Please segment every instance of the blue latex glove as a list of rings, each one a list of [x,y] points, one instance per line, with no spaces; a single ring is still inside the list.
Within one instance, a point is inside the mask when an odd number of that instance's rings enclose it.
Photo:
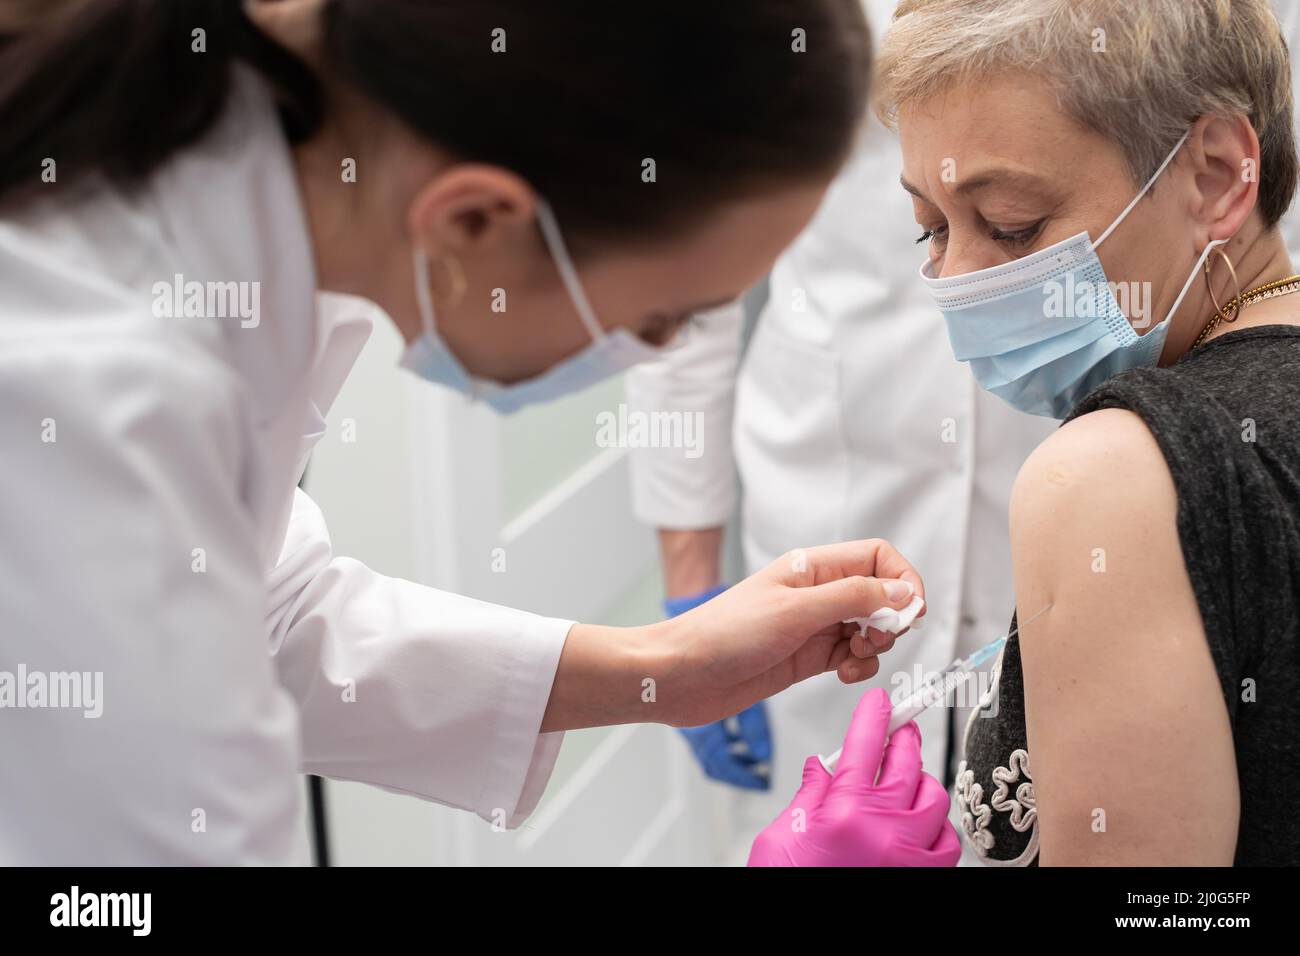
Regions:
[[[765,791],[770,789],[769,763],[772,755],[772,742],[764,703],[760,701],[734,717],[698,727],[678,729],[689,744],[697,760],[708,777],[744,789]],[[669,617],[674,617],[705,603],[725,590],[728,585],[720,585],[695,595],[664,600],[664,610]]]

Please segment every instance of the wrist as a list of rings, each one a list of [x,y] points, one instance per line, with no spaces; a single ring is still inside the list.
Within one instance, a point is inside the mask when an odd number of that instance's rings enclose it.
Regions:
[[[566,639],[541,728],[543,732],[560,731],[637,722],[669,722],[671,718],[660,701],[661,679],[671,666],[677,641],[675,628],[662,627],[671,621],[653,625],[623,628],[580,624],[573,625]]]
[[[682,673],[682,664],[687,643],[687,626],[678,618],[670,618],[638,629],[641,633],[637,664],[642,671],[643,709],[638,719],[673,726],[681,726],[683,696],[677,676]]]
[[[640,697],[638,697],[637,713],[631,719],[638,722],[675,724],[680,702],[673,676],[677,674],[681,657],[682,631],[681,623],[676,620],[668,619],[641,627],[629,628],[634,632],[629,642],[628,661],[634,672]]]
[[[727,590],[728,584],[721,583],[702,591],[688,595],[679,597],[667,596],[663,602],[664,611],[669,618],[676,617],[689,611],[707,602]]]
[[[711,528],[685,531],[661,529],[658,535],[664,571],[665,593],[670,599],[697,594],[717,585],[721,580],[720,560],[723,528]]]

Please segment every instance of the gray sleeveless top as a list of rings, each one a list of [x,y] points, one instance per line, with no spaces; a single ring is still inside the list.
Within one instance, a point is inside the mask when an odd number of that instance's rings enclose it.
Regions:
[[[1107,381],[1082,401],[1066,421],[1103,408],[1126,408],[1141,417],[1156,439],[1172,475],[1178,498],[1177,523],[1182,551],[1231,720],[1241,797],[1236,865],[1300,865],[1300,816],[1295,805],[1300,786],[1300,327],[1268,326],[1231,332],[1200,347],[1169,368],[1134,370]],[[967,724],[965,760],[959,765],[956,792],[964,834],[984,861],[1008,865],[1036,865],[1038,841],[1031,755],[1026,744],[1023,683],[1015,616],[984,705]]]

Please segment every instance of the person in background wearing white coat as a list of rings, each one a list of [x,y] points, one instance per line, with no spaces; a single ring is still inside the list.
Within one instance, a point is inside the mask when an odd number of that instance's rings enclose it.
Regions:
[[[350,294],[378,303],[408,339],[405,368],[506,410],[573,391],[654,354],[685,316],[750,286],[808,219],[845,154],[864,104],[869,41],[853,0],[760,0],[738,12],[660,1],[653,19],[595,2],[356,0],[62,0],[0,9],[0,557],[0,863],[285,863],[297,860],[298,771],[359,780],[470,810],[513,827],[537,805],[565,729],[633,721],[694,725],[733,713],[805,677],[846,666],[850,618],[905,605],[924,585],[894,548],[879,540],[808,549],[798,564],[779,561],[715,604],[667,625],[618,630],[538,617],[385,577],[333,552],[318,508],[295,488],[328,410],[370,329]],[[861,710],[845,746],[856,773],[821,779],[798,796],[807,826],[773,828],[755,847],[760,863],[952,863],[958,850],[937,783],[920,772],[917,729],[883,740],[887,711],[877,704]],[[793,18],[816,40],[817,56],[780,57]],[[645,151],[653,151],[659,181],[643,180]],[[678,67],[661,76],[666,49]],[[507,291],[508,312],[490,308]]]
[[[722,591],[722,529],[736,509],[736,470],[743,490],[740,526],[746,567],[756,570],[805,539],[845,540],[876,532],[901,546],[927,577],[925,627],[898,640],[873,684],[900,691],[998,636],[1013,597],[1007,517],[1010,488],[1023,460],[1055,427],[1052,421],[1022,414],[981,390],[969,371],[952,357],[943,320],[918,277],[917,235],[911,204],[898,188],[901,161],[897,139],[873,118],[810,225],[780,258],[771,276],[769,296],[742,361],[742,317],[739,304],[700,316],[684,335],[684,344],[626,376],[629,408],[700,413],[704,432],[698,458],[668,447],[633,452],[633,501],[639,518],[659,529],[669,614],[692,608]],[[726,721],[684,731],[710,776],[751,792],[768,788],[767,763],[774,794],[737,797],[737,834],[751,833],[775,814],[808,752],[829,752],[853,711],[862,689],[818,677]],[[926,770],[943,779],[955,763],[949,711],[937,706],[920,717]],[[867,0],[873,36],[880,36],[890,23],[895,0]],[[892,643],[873,631],[883,649]]]

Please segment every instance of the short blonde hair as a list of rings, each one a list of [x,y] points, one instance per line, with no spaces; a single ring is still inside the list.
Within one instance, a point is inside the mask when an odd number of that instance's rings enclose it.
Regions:
[[[880,55],[875,107],[885,125],[895,126],[900,108],[959,83],[1008,72],[1021,71],[1041,76],[1054,87],[1061,107],[1076,120],[1112,140],[1123,150],[1136,182],[1145,182],[1195,119],[1206,114],[1248,116],[1260,141],[1259,207],[1266,226],[1275,226],[1290,205],[1298,182],[1289,55],[1281,29],[1266,0],[901,0]]]

